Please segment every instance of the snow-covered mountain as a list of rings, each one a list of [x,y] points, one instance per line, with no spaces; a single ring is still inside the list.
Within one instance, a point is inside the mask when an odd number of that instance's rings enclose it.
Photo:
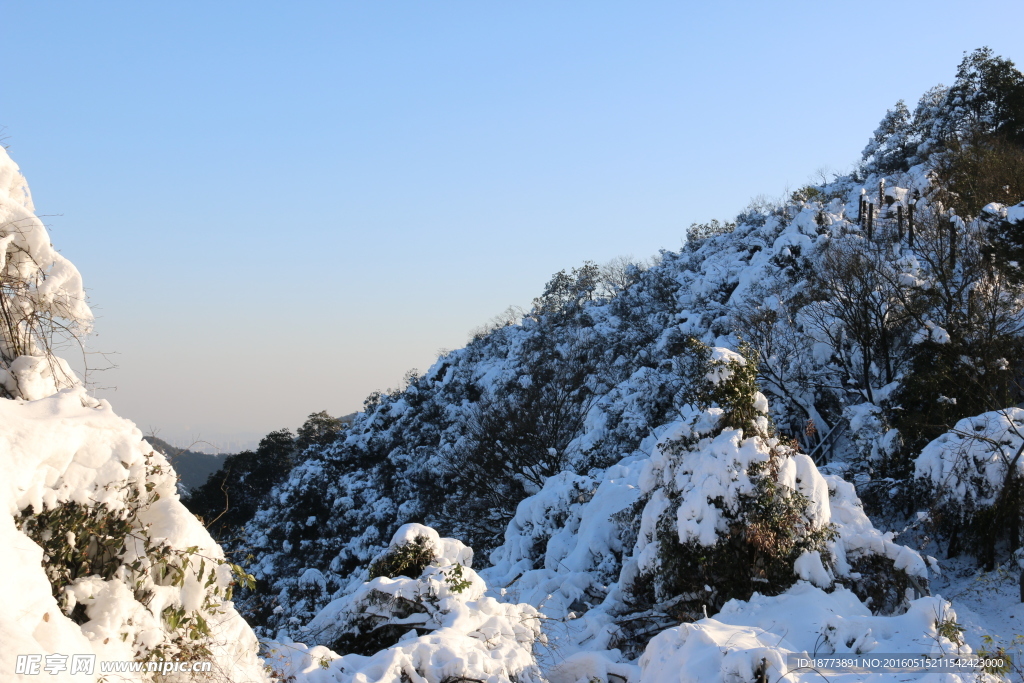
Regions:
[[[897,104],[871,139],[859,172],[804,187],[777,203],[756,203],[734,220],[692,226],[685,249],[663,252],[651,263],[602,268],[589,264],[554,275],[530,311],[508,313],[396,391],[372,395],[350,425],[298,442],[277,432],[275,462],[289,463],[254,515],[225,544],[249,560],[245,569],[231,562],[179,500],[167,461],[105,403],[90,399],[46,344],[48,319],[86,328],[90,320],[77,271],[53,253],[16,166],[0,156],[2,230],[5,310],[19,311],[0,348],[7,397],[0,406],[8,542],[18,560],[3,571],[18,595],[0,610],[0,667],[28,666],[18,655],[95,654],[105,660],[209,659],[226,680],[452,683],[641,683],[866,679],[865,671],[837,671],[811,656],[876,656],[875,680],[984,681],[1000,672],[936,668],[934,658],[1016,647],[1008,630],[1024,612],[1007,601],[1021,554],[1023,448],[1024,288],[1024,188],[1013,160],[1024,148],[1024,75],[983,49],[967,56],[953,86],[927,92],[913,113]],[[911,658],[932,663],[898,674]]]
[[[959,176],[965,163],[984,176],[970,145],[1005,144],[1009,117],[992,95],[993,73],[1005,74],[1005,63],[980,50],[966,58],[954,86],[927,92],[912,115],[899,106],[887,115],[867,148],[861,172],[800,189],[776,205],[755,205],[731,222],[692,226],[690,243],[680,252],[662,252],[654,265],[604,271],[590,264],[554,275],[530,312],[497,323],[397,391],[372,396],[343,439],[307,453],[244,530],[260,588],[242,606],[265,637],[349,650],[352,638],[322,627],[339,604],[365,592],[375,562],[401,525],[414,521],[471,544],[492,565],[477,570],[495,596],[540,610],[550,639],[540,655],[547,677],[653,679],[692,669],[694,680],[753,680],[769,666],[775,681],[791,652],[911,652],[964,651],[950,603],[927,595],[939,564],[905,545],[916,542],[936,553],[935,535],[970,553],[992,567],[1019,544],[1020,505],[1007,502],[1024,468],[1010,407],[1020,399],[1023,305],[1016,263],[1006,257],[1024,208],[990,201],[974,214],[957,215],[981,196]],[[394,648],[431,630],[399,628],[405,618],[383,613],[360,626],[363,638],[390,632]],[[857,493],[882,520],[906,529],[903,544],[871,524]],[[918,456],[923,446],[948,431],[977,446],[966,465],[949,434]],[[856,634],[837,639],[830,613],[859,620]],[[950,485],[966,468],[988,468],[980,484]],[[1002,410],[980,427],[955,422],[986,410]],[[999,198],[1024,200],[1024,184],[1001,187]]]

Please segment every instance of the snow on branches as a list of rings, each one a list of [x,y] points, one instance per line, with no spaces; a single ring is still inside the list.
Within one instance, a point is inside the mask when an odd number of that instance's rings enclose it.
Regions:
[[[312,682],[321,680],[342,683],[363,681],[433,683],[474,680],[483,683],[539,683],[543,680],[532,653],[533,643],[541,637],[539,612],[531,605],[508,603],[484,596],[488,586],[470,566],[473,551],[455,539],[441,538],[434,529],[418,524],[406,524],[397,531],[387,550],[372,562],[371,574],[390,569],[329,603],[308,625],[296,630],[296,637],[313,637],[316,642],[331,642],[331,648],[288,642],[266,642],[267,661],[284,676],[297,676]]]
[[[0,147],[0,391],[10,397],[33,400],[52,394],[60,388],[75,385],[78,380],[66,362],[53,354],[53,345],[63,338],[76,339],[90,330],[93,317],[87,304],[81,277],[76,267],[53,248],[44,225],[36,215],[27,182],[5,150]]]

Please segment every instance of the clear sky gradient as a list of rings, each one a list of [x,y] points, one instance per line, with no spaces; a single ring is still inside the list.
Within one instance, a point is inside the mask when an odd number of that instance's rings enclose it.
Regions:
[[[81,269],[99,320],[88,349],[107,353],[117,367],[88,377],[119,413],[181,446],[200,438],[230,449],[280,427],[296,428],[310,412],[353,413],[368,393],[398,385],[406,369],[430,367],[439,349],[464,346],[469,331],[512,304],[528,306],[555,270],[629,254],[646,259],[660,248],[677,249],[690,222],[732,218],[756,194],[775,196],[806,183],[817,169],[849,170],[887,108],[903,97],[911,105],[932,85],[951,82],[964,52],[982,46],[1024,64],[1024,2],[487,2],[1,2],[5,54],[0,106],[6,145],[27,176],[56,246]]]

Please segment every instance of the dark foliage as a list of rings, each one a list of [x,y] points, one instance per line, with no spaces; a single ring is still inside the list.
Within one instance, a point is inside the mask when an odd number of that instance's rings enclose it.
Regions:
[[[383,577],[392,578],[399,576],[405,576],[411,578],[418,578],[423,571],[435,558],[432,547],[428,545],[428,539],[423,536],[418,536],[411,542],[388,550],[369,567],[369,578]]]
[[[255,451],[244,451],[226,458],[222,467],[208,479],[206,483],[191,492],[182,502],[205,521],[210,532],[217,539],[223,541],[231,539],[244,524],[251,519],[263,498],[274,486],[285,478],[295,462],[296,443],[290,430],[283,429],[271,433],[264,437]]]

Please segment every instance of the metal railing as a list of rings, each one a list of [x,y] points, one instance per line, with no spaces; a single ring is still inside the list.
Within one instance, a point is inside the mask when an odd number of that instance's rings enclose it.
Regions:
[[[809,454],[816,466],[820,466],[827,463],[831,458],[837,440],[845,430],[849,423],[844,416],[827,432]]]

